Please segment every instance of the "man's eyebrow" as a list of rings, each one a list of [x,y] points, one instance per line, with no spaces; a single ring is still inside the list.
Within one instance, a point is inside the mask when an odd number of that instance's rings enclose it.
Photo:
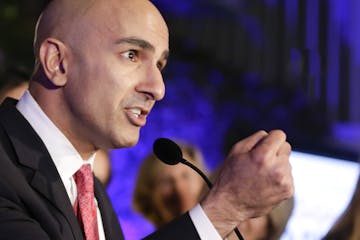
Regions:
[[[133,37],[130,37],[128,38],[117,39],[119,40],[115,41],[115,44],[119,44],[126,43],[138,46],[138,47],[152,51],[155,51],[155,47],[152,44],[145,40]]]
[[[162,60],[163,58],[166,62],[168,59],[170,54],[169,50],[165,50],[167,51],[164,51],[162,55]]]

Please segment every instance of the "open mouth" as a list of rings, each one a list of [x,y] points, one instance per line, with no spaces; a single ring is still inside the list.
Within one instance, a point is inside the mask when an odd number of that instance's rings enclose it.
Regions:
[[[130,109],[131,113],[132,113],[138,118],[139,118],[142,112],[141,109]]]
[[[133,108],[128,108],[127,111],[128,117],[131,123],[135,125],[136,126],[140,126],[140,127],[145,125],[146,123],[146,118],[149,113],[149,111],[141,109],[142,108],[135,107]]]

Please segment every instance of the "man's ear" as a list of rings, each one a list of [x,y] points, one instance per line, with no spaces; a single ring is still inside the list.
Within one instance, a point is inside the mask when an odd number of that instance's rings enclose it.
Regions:
[[[60,41],[56,39],[52,38],[48,38],[41,44],[39,54],[40,61],[44,72],[50,82],[55,86],[61,87],[65,85],[67,81],[67,49],[65,45]]]

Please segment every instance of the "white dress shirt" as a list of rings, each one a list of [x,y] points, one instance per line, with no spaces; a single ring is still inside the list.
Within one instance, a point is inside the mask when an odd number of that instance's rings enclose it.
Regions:
[[[35,131],[40,137],[44,143],[55,165],[64,185],[72,205],[74,205],[77,194],[77,188],[73,176],[82,165],[89,162],[93,168],[95,154],[86,160],[83,160],[72,144],[46,115],[28,91],[27,90],[17,104],[17,108],[27,120]],[[199,203],[198,203],[189,213],[192,221],[199,234],[201,239],[212,240],[221,240],[221,237],[206,215]],[[100,212],[97,205],[97,216],[100,240],[105,240],[105,236]]]
[[[27,120],[35,131],[40,137],[44,143],[55,165],[64,185],[72,205],[73,207],[77,196],[77,188],[73,176],[81,167],[83,164],[90,163],[93,168],[93,161],[94,163],[95,154],[89,158],[91,159],[83,160],[80,155],[69,141],[63,134],[44,113],[28,91],[27,90],[17,104],[17,108]],[[99,240],[105,240],[105,237],[101,215],[95,198],[97,209],[97,215],[99,235]]]

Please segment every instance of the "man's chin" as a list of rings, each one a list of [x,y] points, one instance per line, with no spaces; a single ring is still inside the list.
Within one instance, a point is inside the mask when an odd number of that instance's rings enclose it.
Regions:
[[[133,134],[126,137],[127,138],[123,138],[119,141],[116,141],[114,145],[114,148],[119,148],[132,147],[136,145],[138,143],[139,139],[139,134]]]

